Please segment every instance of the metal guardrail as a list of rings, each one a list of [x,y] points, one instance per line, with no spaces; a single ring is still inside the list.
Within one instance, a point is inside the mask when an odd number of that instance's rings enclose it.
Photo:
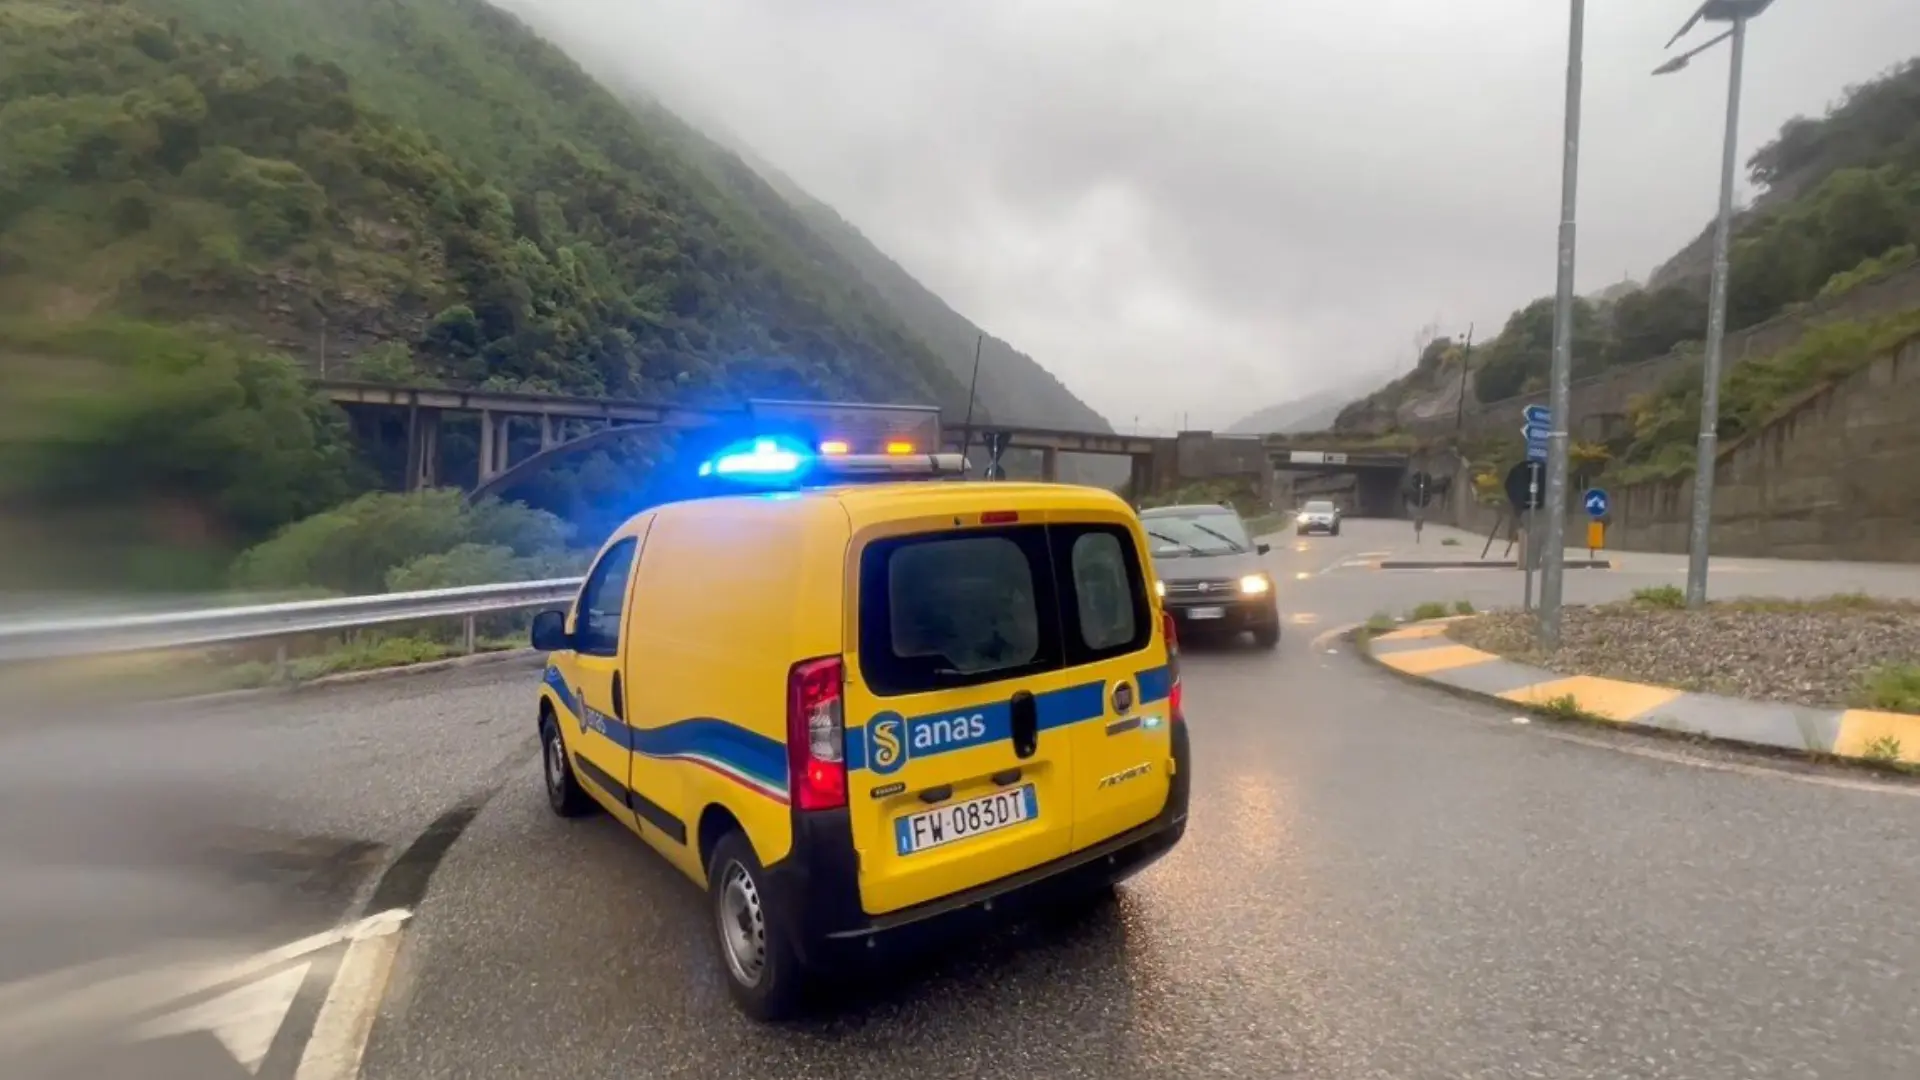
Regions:
[[[469,652],[473,646],[473,615],[571,602],[583,579],[567,578],[353,597],[150,614],[37,619],[0,623],[0,662],[42,660],[238,643],[447,617],[465,617]]]

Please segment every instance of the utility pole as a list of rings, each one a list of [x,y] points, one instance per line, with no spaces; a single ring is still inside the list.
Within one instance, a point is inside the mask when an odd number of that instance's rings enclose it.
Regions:
[[[976,336],[976,348],[971,376],[966,416],[963,427],[962,457],[963,461],[970,447],[972,428],[971,429],[980,363],[983,334]]]
[[[1728,262],[1737,149],[1737,132],[1747,18],[1744,14],[1734,17],[1730,33],[1730,67],[1718,212],[1714,235],[1707,335],[1704,356],[1700,423],[1694,483],[1686,598],[1688,608],[1701,608],[1706,604],[1713,492],[1716,471],[1718,402],[1726,321]]]
[[[1560,635],[1565,525],[1567,509],[1568,432],[1575,260],[1577,185],[1584,36],[1584,0],[1570,0],[1569,45],[1566,80],[1561,218],[1558,241],[1558,266],[1549,396],[1550,420],[1545,500],[1546,519],[1543,538],[1538,639],[1542,650],[1558,649]]]
[[[1456,417],[1456,436],[1463,430],[1464,402],[1466,394],[1474,329],[1474,324],[1470,322],[1461,359],[1461,374]]]

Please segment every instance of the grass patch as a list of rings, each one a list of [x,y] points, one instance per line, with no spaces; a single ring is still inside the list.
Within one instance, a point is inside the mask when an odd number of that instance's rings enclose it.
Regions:
[[[1605,722],[1606,718],[1600,715],[1581,708],[1573,694],[1562,694],[1535,705],[1535,709],[1542,714],[1557,719],[1574,721]]]
[[[1409,614],[1407,621],[1415,622],[1443,618],[1449,616],[1450,610],[1446,603],[1435,601],[1428,601],[1420,604],[1413,608]]]
[[[288,660],[285,681],[296,684],[343,673],[393,668],[451,658],[465,654],[464,645],[423,637],[405,636],[354,641],[315,654]],[[235,666],[211,669],[207,673],[208,690],[255,689],[275,684],[275,666],[270,662],[250,661]],[[499,651],[520,647],[525,641],[517,638],[487,638],[476,641],[475,652]]]
[[[1476,609],[1470,601],[1466,600],[1459,600],[1454,603],[1453,608],[1454,613],[1458,615],[1471,615],[1476,613]]]
[[[1357,643],[1364,645],[1373,637],[1394,631],[1400,623],[1392,616],[1384,612],[1376,612],[1354,633]]]
[[[1746,612],[1776,612],[1787,613],[1820,612],[1838,614],[1857,614],[1877,612],[1920,614],[1920,606],[1911,601],[1899,600],[1885,600],[1863,593],[1855,592],[1806,599],[1784,598],[1744,598],[1717,603],[1713,606],[1726,610]]]
[[[1440,542],[1442,546],[1460,546],[1461,542],[1457,537],[1443,537]]]
[[[1665,609],[1683,609],[1686,605],[1686,595],[1679,587],[1668,585],[1635,589],[1632,594],[1632,602],[1637,605]]]
[[[1920,714],[1920,665],[1906,663],[1885,665],[1868,672],[1856,701],[1860,707],[1896,712]]]
[[[1883,764],[1891,764],[1899,762],[1901,757],[1901,742],[1896,736],[1884,735],[1871,740],[1864,749],[1863,758],[1868,761]]]

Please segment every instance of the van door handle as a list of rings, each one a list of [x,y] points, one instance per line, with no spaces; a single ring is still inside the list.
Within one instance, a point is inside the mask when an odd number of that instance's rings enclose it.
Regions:
[[[1022,759],[1031,757],[1037,750],[1038,729],[1037,724],[1037,706],[1033,693],[1022,689],[1013,695],[1009,704],[1013,744],[1016,755]]]
[[[623,687],[621,675],[617,672],[612,675],[611,686],[611,701],[613,714],[616,719],[624,720],[624,710]]]

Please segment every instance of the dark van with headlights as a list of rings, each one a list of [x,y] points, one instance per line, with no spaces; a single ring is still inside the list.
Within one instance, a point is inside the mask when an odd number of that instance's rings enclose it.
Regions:
[[[1261,559],[1271,548],[1252,539],[1242,518],[1232,507],[1220,505],[1179,505],[1142,510],[1139,515],[1150,544],[1158,596],[1182,635],[1214,633],[1227,634],[1250,633],[1259,646],[1272,649],[1279,643],[1281,631],[1274,582]]]

